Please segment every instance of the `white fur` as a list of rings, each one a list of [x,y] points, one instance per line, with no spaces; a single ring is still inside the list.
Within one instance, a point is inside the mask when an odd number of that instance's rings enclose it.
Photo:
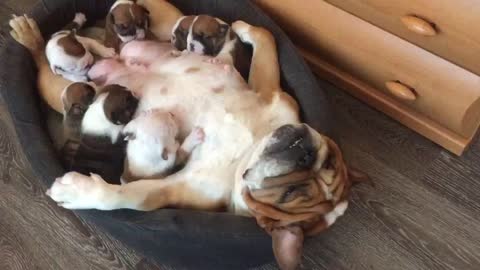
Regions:
[[[72,81],[87,81],[88,66],[92,64],[94,60],[93,56],[87,49],[85,55],[81,57],[77,57],[73,56],[67,54],[63,48],[58,44],[58,40],[66,36],[71,32],[65,30],[65,32],[54,35],[48,42],[46,46],[46,55],[50,65],[52,72],[63,77]],[[61,67],[64,71],[55,68],[56,66]]]
[[[78,24],[80,28],[86,23],[87,19],[85,15],[85,14],[79,12],[77,13],[76,13],[73,21]]]
[[[338,218],[344,214],[348,206],[348,201],[343,201],[339,203],[338,203],[333,210],[324,216],[325,222],[326,222],[328,226],[331,226]]]
[[[117,7],[119,5],[124,4],[133,5],[133,1],[129,0],[117,0],[112,6],[110,9],[110,11],[111,11]]]
[[[179,143],[175,140],[178,133],[178,128],[172,116],[167,112],[160,111],[156,112],[144,113],[128,123],[123,130],[124,134],[132,133],[134,138],[129,139],[127,147],[127,156],[129,169],[130,173],[139,178],[147,178],[164,174],[175,165],[176,155],[179,148]],[[165,149],[168,153],[167,160],[164,160],[162,156]]]
[[[89,108],[86,112],[82,121],[82,128],[81,126],[82,133],[90,135],[99,136],[106,136],[110,138],[112,143],[116,143],[122,130],[124,127],[124,125],[116,125],[107,119],[103,107],[106,98],[109,93],[103,93],[98,96],[93,104],[91,104]]]

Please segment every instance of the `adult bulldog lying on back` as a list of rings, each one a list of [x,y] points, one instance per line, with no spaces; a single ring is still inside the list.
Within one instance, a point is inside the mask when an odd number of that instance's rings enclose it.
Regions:
[[[143,72],[143,83],[132,86],[131,90],[142,93],[138,111],[160,109],[173,112],[178,120],[180,138],[184,138],[197,126],[202,127],[205,133],[205,141],[194,149],[187,164],[181,171],[160,179],[145,179],[122,185],[110,185],[100,176],[92,174],[88,176],[70,172],[56,179],[47,194],[61,206],[70,209],[89,209],[110,210],[124,208],[146,211],[167,207],[213,210],[226,209],[234,214],[254,216],[260,226],[272,235],[274,253],[282,269],[295,269],[300,261],[303,242],[303,237],[318,233],[332,225],[347,208],[349,191],[354,179],[350,176],[339,149],[335,143],[300,121],[298,106],[294,100],[281,89],[275,40],[268,31],[239,21],[233,24],[232,28],[242,41],[251,44],[254,48],[248,85],[238,72],[228,64],[211,60],[211,57],[190,53],[176,54],[151,63]],[[12,36],[20,43],[30,50],[39,69],[39,88],[41,96],[54,109],[61,110],[61,92],[70,82],[56,76],[50,71],[44,53],[44,41],[34,21],[27,17],[15,17],[10,23],[13,29]],[[47,88],[44,81],[50,82]]]

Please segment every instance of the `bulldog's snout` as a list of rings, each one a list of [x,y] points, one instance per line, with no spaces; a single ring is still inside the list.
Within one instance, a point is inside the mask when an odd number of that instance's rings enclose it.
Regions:
[[[288,163],[295,162],[295,167],[298,169],[308,169],[312,167],[316,160],[317,149],[315,148],[314,143],[309,130],[306,125],[285,125],[277,129],[273,134],[270,140],[270,142],[265,149],[262,155],[266,158],[270,158]]]
[[[261,186],[262,182],[265,178],[274,177],[289,174],[296,171],[303,171],[311,169],[314,165],[317,159],[317,151],[312,136],[308,127],[304,125],[300,124],[298,125],[286,125],[279,128],[271,135],[264,149],[258,158],[256,162],[245,171],[243,175],[243,179],[257,186]]]

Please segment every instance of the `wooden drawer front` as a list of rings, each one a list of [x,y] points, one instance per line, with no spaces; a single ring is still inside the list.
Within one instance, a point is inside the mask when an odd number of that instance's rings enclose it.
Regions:
[[[373,89],[387,93],[396,105],[405,107],[418,112],[461,135],[468,136],[478,127],[478,121],[480,110],[480,78],[476,75],[453,64],[350,14],[323,1],[310,1],[308,6],[299,7],[296,0],[257,0],[257,3],[279,21],[299,45],[318,55],[328,62],[370,85]],[[386,82],[397,81],[414,89],[415,100],[411,101],[403,100],[393,96],[386,86]]]
[[[480,0],[475,0],[325,0],[373,24],[399,36],[432,52],[480,75],[480,26]],[[405,22],[405,17],[410,15],[434,25],[435,35],[426,35],[417,29],[409,30],[405,24],[422,27],[419,23],[408,19]]]

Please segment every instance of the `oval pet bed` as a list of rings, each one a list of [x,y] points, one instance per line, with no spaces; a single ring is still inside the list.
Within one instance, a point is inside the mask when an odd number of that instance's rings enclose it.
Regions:
[[[225,213],[214,213],[184,210],[163,209],[150,212],[139,212],[127,210],[109,211],[76,211],[77,215],[99,226],[123,242],[159,263],[196,269],[243,269],[274,261],[270,236],[257,226],[253,218],[240,217]],[[0,52],[0,92],[8,107],[20,142],[38,180],[49,187],[55,178],[65,173],[50,141],[45,122],[45,118],[40,109],[40,99],[37,94],[35,66],[29,52],[10,38]],[[251,2],[244,0],[204,0],[200,1],[182,0],[174,0],[170,2],[178,7],[184,14],[207,14],[218,17],[230,23],[241,19],[251,24],[265,27],[273,33],[277,42],[281,67],[283,88],[297,99],[302,109],[302,116],[305,122],[322,133],[327,133],[329,112],[327,102],[313,75],[290,41],[275,23]],[[42,0],[36,5],[30,14],[38,23],[43,34],[47,37],[69,22],[73,17],[75,12],[83,12],[91,22],[105,17],[114,0]]]

